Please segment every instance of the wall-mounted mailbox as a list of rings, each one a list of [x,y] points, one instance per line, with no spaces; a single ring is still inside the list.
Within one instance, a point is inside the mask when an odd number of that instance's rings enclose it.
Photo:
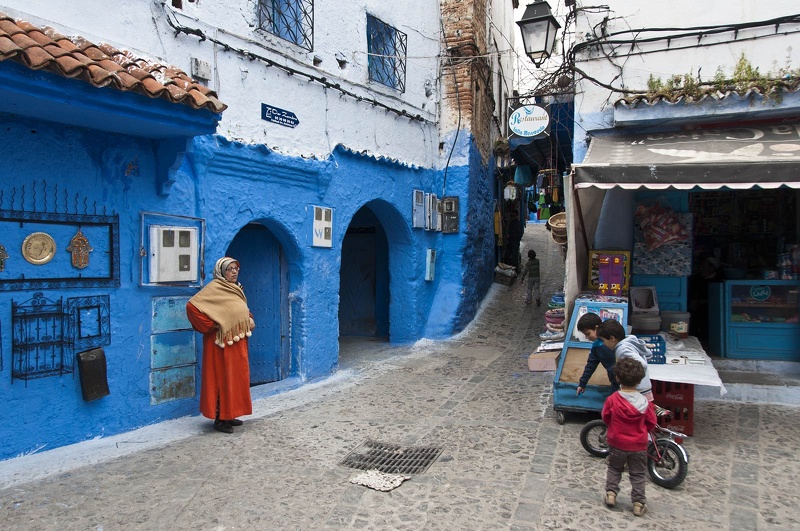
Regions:
[[[459,209],[459,198],[456,196],[444,196],[441,202],[442,228],[442,232],[447,233],[458,233],[460,216]]]
[[[86,401],[92,401],[101,398],[110,394],[107,379],[107,367],[105,354],[103,348],[97,348],[86,351],[77,354],[78,366],[83,398]]]

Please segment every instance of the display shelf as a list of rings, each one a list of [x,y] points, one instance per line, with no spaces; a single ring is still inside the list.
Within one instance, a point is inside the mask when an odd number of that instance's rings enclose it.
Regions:
[[[709,344],[711,353],[729,358],[792,361],[800,361],[800,305],[797,294],[800,287],[800,281],[764,280],[731,280],[711,285],[710,298],[710,331]]]

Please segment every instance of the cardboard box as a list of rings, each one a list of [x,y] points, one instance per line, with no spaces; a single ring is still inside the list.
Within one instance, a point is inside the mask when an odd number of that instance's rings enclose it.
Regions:
[[[502,284],[508,286],[512,285],[516,281],[516,276],[509,276],[496,272],[495,271],[494,282]]]
[[[560,351],[548,351],[546,352],[535,352],[528,357],[528,367],[530,371],[538,372],[547,371],[556,371],[558,359],[561,353]]]

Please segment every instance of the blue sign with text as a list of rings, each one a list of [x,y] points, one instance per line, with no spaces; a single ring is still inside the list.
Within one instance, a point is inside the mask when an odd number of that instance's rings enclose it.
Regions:
[[[293,112],[288,111],[262,103],[261,110],[261,119],[287,127],[293,128],[299,124],[299,120]]]

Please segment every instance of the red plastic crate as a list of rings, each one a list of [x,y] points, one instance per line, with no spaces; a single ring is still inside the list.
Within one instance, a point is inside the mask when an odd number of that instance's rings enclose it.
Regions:
[[[694,401],[694,385],[690,384],[671,382],[664,382],[652,380],[654,399],[655,403],[664,408],[671,410],[673,416],[666,427],[675,431],[684,433],[687,435],[693,435],[694,415],[693,409]]]

